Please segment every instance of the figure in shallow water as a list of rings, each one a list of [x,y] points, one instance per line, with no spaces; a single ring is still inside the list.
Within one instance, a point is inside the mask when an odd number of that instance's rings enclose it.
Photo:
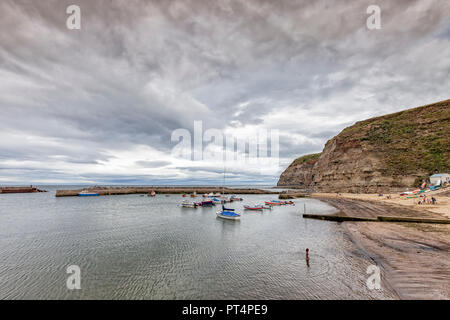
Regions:
[[[306,248],[305,260],[306,260],[307,267],[311,266],[309,264],[309,248]]]

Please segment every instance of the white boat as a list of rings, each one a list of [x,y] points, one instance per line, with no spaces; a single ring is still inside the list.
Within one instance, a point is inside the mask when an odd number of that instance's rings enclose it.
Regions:
[[[99,196],[99,194],[95,192],[91,192],[87,190],[84,190],[80,192],[79,191],[78,196]]]
[[[196,203],[185,200],[185,201],[182,202],[181,206],[187,208],[197,208],[197,204]]]
[[[237,221],[235,220],[240,220],[240,214],[233,211],[229,211],[221,210],[216,213],[217,215],[217,217],[228,220],[232,220]]]

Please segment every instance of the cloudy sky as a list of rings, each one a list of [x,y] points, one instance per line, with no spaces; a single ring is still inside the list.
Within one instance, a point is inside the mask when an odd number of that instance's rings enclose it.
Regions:
[[[171,140],[174,130],[183,128],[194,135],[194,121],[202,121],[202,130],[213,129],[235,138],[254,137],[261,132],[279,132],[277,163],[226,162],[227,184],[275,184],[280,173],[292,160],[301,155],[321,151],[325,142],[346,127],[359,120],[450,98],[450,1],[434,0],[307,1],[303,0],[251,1],[229,0],[99,1],[1,0],[0,6],[0,184],[94,183],[99,184],[216,184],[222,181],[224,164],[210,159],[189,160],[174,152],[179,142]],[[71,30],[66,27],[66,9],[72,3],[81,8],[81,30]],[[369,30],[366,25],[367,7],[373,3],[381,8],[381,30]],[[204,141],[203,147],[214,149],[214,145]]]

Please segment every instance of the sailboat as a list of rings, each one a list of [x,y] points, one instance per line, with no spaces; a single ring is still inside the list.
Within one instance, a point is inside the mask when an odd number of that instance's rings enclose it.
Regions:
[[[217,212],[217,217],[219,217],[223,219],[234,220],[240,220],[240,214],[234,211],[229,211],[231,210],[224,208],[226,207],[222,207],[222,210]]]
[[[222,210],[216,213],[217,217],[228,220],[232,220],[237,221],[235,220],[240,220],[240,214],[236,212],[232,209],[229,209],[225,208],[222,204]],[[225,176],[225,166],[224,169],[224,176],[222,190],[222,194],[224,194]]]

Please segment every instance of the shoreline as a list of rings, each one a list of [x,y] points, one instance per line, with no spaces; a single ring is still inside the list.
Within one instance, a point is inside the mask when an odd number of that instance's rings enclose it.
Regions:
[[[382,280],[389,290],[393,290],[400,299],[450,299],[450,225],[406,223],[364,222],[345,222],[343,226],[344,230],[356,247],[379,266],[382,272]],[[414,217],[443,218],[442,214],[422,209],[420,211],[413,207],[390,203],[342,197],[331,197],[326,194],[322,197],[318,194],[314,194],[313,198],[323,201],[338,209],[338,214],[350,216],[372,217],[393,215],[407,217]]]

